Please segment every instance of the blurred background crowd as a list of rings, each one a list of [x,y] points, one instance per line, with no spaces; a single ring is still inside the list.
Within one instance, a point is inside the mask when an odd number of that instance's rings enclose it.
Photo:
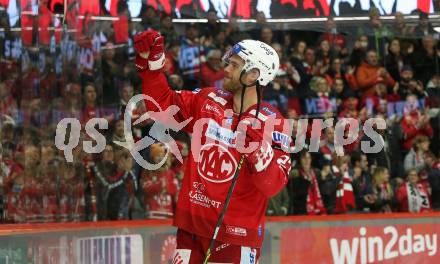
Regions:
[[[133,23],[126,2],[119,1],[116,7],[118,20],[97,20],[87,13],[79,20],[66,20],[66,25],[40,2],[40,17],[21,15],[21,30],[11,30],[8,14],[0,9],[0,78],[1,143],[0,176],[0,208],[2,223],[30,223],[162,218],[172,218],[191,142],[190,136],[182,132],[173,134],[184,160],[183,164],[170,154],[162,167],[155,171],[144,170],[134,160],[129,152],[113,142],[125,141],[123,113],[128,110],[135,119],[147,110],[143,103],[129,104],[131,97],[141,92],[141,82],[134,67],[132,39],[136,33],[149,28],[157,29],[165,36],[167,52],[165,70],[170,86],[175,90],[222,86],[223,71],[222,56],[234,43],[247,38],[258,39],[272,46],[281,58],[281,67],[274,82],[264,90],[264,100],[277,107],[286,118],[312,120],[326,118],[354,118],[361,126],[370,117],[386,119],[387,129],[376,129],[382,136],[384,148],[378,153],[366,154],[360,150],[361,141],[372,141],[362,130],[354,142],[344,147],[345,156],[336,156],[334,142],[334,127],[326,128],[322,134],[318,153],[311,153],[306,150],[292,155],[293,162],[288,184],[282,192],[269,201],[267,215],[317,215],[351,213],[425,212],[440,209],[440,115],[440,84],[438,36],[426,13],[415,10],[416,19],[409,22],[400,12],[391,20],[383,21],[377,9],[372,8],[362,26],[344,24],[331,17],[308,30],[287,28],[267,22],[264,12],[255,12],[256,23],[243,23],[232,17],[226,24],[219,21],[215,10],[206,11],[207,23],[173,23],[172,16],[155,10],[152,6],[142,6],[138,21]],[[55,146],[55,133],[58,122],[65,117],[76,117],[83,126],[79,143],[73,150],[73,162],[67,162],[62,151]],[[98,129],[106,138],[107,146],[101,154],[91,155],[84,152],[82,142],[90,139],[83,127],[93,117],[108,119],[109,129]],[[144,158],[153,163],[166,151],[166,146],[158,141],[141,152]],[[147,120],[133,127],[133,136],[136,140],[149,135],[152,121]],[[292,142],[296,137],[299,123],[293,123]]]

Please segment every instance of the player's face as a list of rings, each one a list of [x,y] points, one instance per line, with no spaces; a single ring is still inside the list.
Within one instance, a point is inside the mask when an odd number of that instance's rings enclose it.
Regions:
[[[224,70],[225,73],[224,82],[223,86],[225,90],[232,92],[235,92],[241,89],[240,76],[242,69],[244,65],[244,61],[238,56],[237,55],[233,55],[229,60],[229,65],[228,63]]]

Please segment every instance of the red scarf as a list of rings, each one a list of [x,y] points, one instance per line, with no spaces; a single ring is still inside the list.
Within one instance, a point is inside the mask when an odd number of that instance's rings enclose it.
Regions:
[[[314,172],[312,168],[310,174],[306,172],[305,172],[303,168],[299,169],[300,174],[306,178],[306,179],[310,179],[311,183],[308,189],[307,202],[307,211],[308,215],[319,215],[326,214],[326,209],[324,206],[319,189],[315,173]]]
[[[335,212],[338,213],[344,213],[352,209],[356,208],[355,200],[352,186],[350,177],[348,173],[349,172],[345,172],[342,177],[341,177],[337,188],[336,195],[336,205]]]

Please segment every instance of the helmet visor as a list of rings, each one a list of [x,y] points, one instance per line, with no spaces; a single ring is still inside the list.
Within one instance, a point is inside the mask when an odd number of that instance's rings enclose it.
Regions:
[[[239,51],[240,52],[243,50],[241,45],[237,44],[235,44],[230,50],[226,52],[222,58],[223,62],[227,64],[231,63],[230,62],[229,59],[234,55],[239,55]]]

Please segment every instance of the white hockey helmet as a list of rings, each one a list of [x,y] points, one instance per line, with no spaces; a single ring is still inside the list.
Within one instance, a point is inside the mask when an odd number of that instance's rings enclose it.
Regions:
[[[243,40],[233,46],[231,50],[226,53],[223,57],[223,61],[227,63],[229,62],[229,58],[234,55],[237,55],[244,60],[245,64],[244,63],[243,71],[246,73],[252,69],[258,69],[260,74],[258,79],[259,85],[265,86],[275,78],[280,66],[280,61],[277,52],[269,45],[265,43],[260,41],[247,39],[248,40]]]

